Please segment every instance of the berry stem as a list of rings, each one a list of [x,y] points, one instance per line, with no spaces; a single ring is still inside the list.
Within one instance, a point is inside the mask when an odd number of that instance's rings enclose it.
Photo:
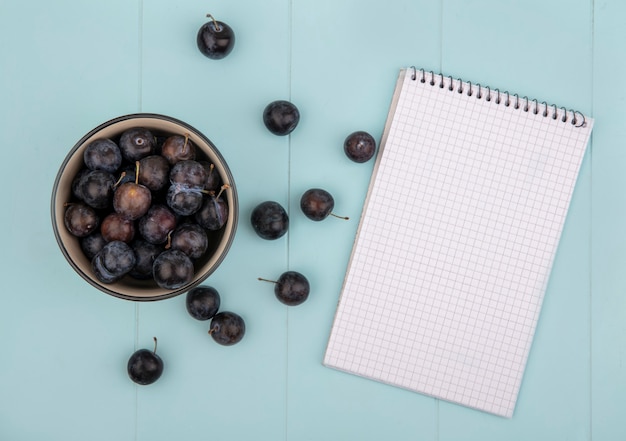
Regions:
[[[138,161],[136,161],[135,166],[135,175],[136,173],[135,180],[135,184],[138,185],[139,176],[140,162]]]
[[[221,27],[214,17],[210,14],[206,14],[206,17],[210,18],[213,22],[215,29],[217,32],[221,32]]]
[[[331,216],[344,220],[349,220],[349,217],[340,216],[333,213],[330,213]]]
[[[220,197],[224,190],[228,189],[231,187],[227,184],[223,184],[221,188],[219,193],[217,194],[216,199]]]
[[[114,185],[114,189],[115,188],[121,183],[122,179],[126,176],[126,172],[124,170],[120,175],[119,179],[117,181]]]
[[[156,354],[157,348],[157,338],[155,337],[153,337],[154,343],[154,349],[153,353]]]
[[[271,280],[259,277],[258,280],[261,281],[277,284],[279,282]]]
[[[184,136],[185,138],[184,144],[182,148],[182,153],[185,154],[187,153],[188,142],[189,138],[189,134],[187,133],[186,132]]]

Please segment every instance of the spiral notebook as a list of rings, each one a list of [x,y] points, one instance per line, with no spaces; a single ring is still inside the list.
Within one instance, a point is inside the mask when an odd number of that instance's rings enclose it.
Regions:
[[[400,72],[323,361],[329,367],[505,417],[512,417],[557,247],[594,120],[578,112],[438,74],[410,68]]]

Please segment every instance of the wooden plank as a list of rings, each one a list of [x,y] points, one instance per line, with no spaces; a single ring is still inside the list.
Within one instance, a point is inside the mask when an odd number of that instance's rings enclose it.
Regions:
[[[0,130],[3,134],[3,154],[7,155],[0,166],[3,180],[16,191],[5,192],[2,198],[4,214],[1,221],[5,254],[2,260],[2,297],[0,311],[0,343],[3,353],[0,365],[0,437],[5,440],[53,439],[133,440],[135,427],[134,388],[126,373],[125,362],[133,350],[135,309],[133,304],[116,299],[94,289],[77,275],[63,257],[51,231],[50,198],[55,177],[66,155],[84,134],[109,119],[137,109],[138,51],[138,8],[136,2],[115,0],[104,3],[62,2],[36,4],[5,0],[0,7],[0,66],[2,112]],[[101,430],[103,418],[114,423]]]
[[[288,160],[287,139],[270,134],[262,123],[262,113],[266,104],[276,96],[283,96],[288,89],[288,20],[286,0],[263,2],[246,1],[229,4],[203,5],[193,2],[158,1],[143,2],[143,26],[142,111],[166,114],[183,120],[202,132],[217,146],[227,162],[234,177],[240,206],[236,238],[225,260],[204,284],[215,287],[221,295],[221,310],[239,313],[246,322],[246,335],[240,343],[231,347],[218,346],[208,334],[209,323],[193,320],[185,311],[185,295],[157,304],[141,305],[138,325],[140,339],[147,342],[154,333],[162,336],[163,357],[167,355],[168,370],[157,384],[139,391],[138,434],[140,439],[193,439],[204,433],[214,439],[282,439],[285,433],[286,407],[286,311],[274,301],[272,287],[256,280],[261,276],[272,277],[277,268],[285,266],[287,258],[287,239],[269,241],[259,238],[251,228],[250,215],[255,205],[265,200],[285,202],[288,188]],[[235,48],[225,59],[213,60],[205,57],[196,47],[197,30],[208,20],[207,13],[231,26],[235,34]],[[155,420],[154,415],[168,415]]]
[[[321,363],[374,161],[354,164],[343,152],[343,141],[352,131],[363,130],[380,139],[400,68],[419,63],[438,64],[439,50],[439,2],[338,2],[325,0],[313,3],[293,2],[292,99],[302,110],[301,124],[291,136],[291,177],[290,198],[292,221],[289,251],[289,267],[307,274],[311,281],[312,293],[307,303],[289,310],[288,396],[288,439],[323,439],[327,440],[434,439],[436,430],[435,403],[430,398],[323,367]],[[335,199],[335,214],[351,217],[348,221],[330,218],[317,222],[307,219],[300,210],[299,201],[303,192],[312,187],[327,189]]]
[[[626,349],[626,301],[624,295],[626,280],[624,269],[626,262],[626,237],[623,233],[626,220],[625,197],[623,189],[626,184],[624,170],[626,166],[626,153],[622,141],[624,120],[626,116],[626,87],[622,79],[626,73],[626,60],[617,54],[623,53],[626,30],[623,25],[623,18],[626,13],[626,3],[601,1],[594,3],[593,115],[599,123],[594,130],[592,151],[593,195],[592,223],[593,227],[592,258],[592,300],[591,357],[592,369],[591,398],[592,440],[626,440],[626,425],[624,421],[624,397],[626,393],[626,366],[623,359]]]

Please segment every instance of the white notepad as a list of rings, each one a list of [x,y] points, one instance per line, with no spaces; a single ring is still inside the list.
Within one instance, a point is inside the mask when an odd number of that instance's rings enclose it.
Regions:
[[[410,68],[402,70],[398,80],[324,358],[326,366],[502,416],[512,417],[545,291],[570,201],[594,120],[579,113],[438,74]]]

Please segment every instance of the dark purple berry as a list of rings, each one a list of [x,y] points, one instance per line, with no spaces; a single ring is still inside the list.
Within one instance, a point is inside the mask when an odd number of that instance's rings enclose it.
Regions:
[[[100,229],[102,236],[107,242],[118,241],[129,243],[132,241],[135,235],[135,225],[133,221],[118,213],[113,212],[105,217],[102,221]]]
[[[207,172],[202,164],[194,160],[183,160],[185,161],[180,161],[173,165],[170,172],[170,183],[181,184],[200,189],[204,189],[207,181]]]
[[[253,210],[251,214],[251,222],[253,229],[262,239],[273,240],[280,238],[287,232],[289,225],[289,218],[284,208],[279,203],[272,201],[266,201],[257,205]]]
[[[127,363],[127,373],[132,381],[140,385],[148,385],[153,383],[161,377],[164,368],[164,364],[160,356],[156,355],[157,345],[157,339],[154,337],[155,346],[153,351],[142,349],[138,350],[132,354]]]
[[[153,277],[158,286],[165,289],[178,289],[190,283],[194,276],[194,267],[190,258],[184,252],[177,250],[168,250],[161,253],[155,260],[153,266]]]
[[[192,259],[196,259],[202,256],[206,252],[208,245],[208,238],[206,232],[200,225],[191,223],[181,225],[175,229],[171,236],[171,249],[179,250],[185,253]]]
[[[121,165],[122,161],[122,156],[118,145],[110,139],[97,139],[88,144],[84,151],[83,156],[85,166],[92,170],[102,170],[113,174]]]
[[[156,244],[162,244],[166,242],[169,233],[175,229],[177,222],[175,214],[170,209],[163,205],[153,205],[143,217],[138,220],[138,231],[142,238],[151,243]]]
[[[284,304],[290,306],[295,306],[300,304],[307,300],[310,292],[310,285],[307,278],[299,272],[293,271],[287,271],[282,274],[277,281],[273,281],[259,278],[261,280],[271,282],[275,284],[274,288],[274,292],[277,299]]]
[[[164,188],[169,182],[170,163],[162,155],[151,155],[141,159],[139,167],[139,178],[138,182],[153,191],[158,191]]]
[[[172,165],[180,161],[187,160],[194,160],[196,155],[195,150],[195,146],[191,141],[187,135],[183,136],[179,135],[172,135],[165,140],[161,149],[161,155],[166,158],[168,162]]]
[[[295,105],[288,101],[283,100],[279,100],[270,103],[265,108],[263,114],[263,121],[268,130],[275,135],[282,136],[290,134],[295,129],[299,122],[300,116],[299,111]]]
[[[73,196],[80,200],[83,200],[81,185],[80,186],[81,180],[90,170],[86,168],[82,168],[76,175],[72,181],[71,187]]]
[[[83,251],[87,258],[91,260],[107,243],[100,232],[95,232],[81,239],[80,244]]]
[[[197,223],[208,230],[215,231],[220,229],[224,226],[228,219],[228,206],[225,200],[220,196],[209,196],[204,198],[204,201],[199,211],[195,212],[195,218]]]
[[[153,278],[153,265],[156,258],[164,249],[160,246],[153,244],[141,239],[137,239],[130,244],[136,257],[136,264],[129,274],[133,278],[141,280],[145,280]]]
[[[334,199],[330,193],[322,189],[314,188],[306,191],[301,197],[300,206],[302,211],[306,217],[314,221],[320,221],[326,218],[330,215],[347,220],[348,218],[335,215],[332,211],[334,207]]]
[[[219,312],[212,318],[209,333],[217,343],[227,346],[233,345],[239,342],[244,337],[245,331],[245,323],[242,317],[235,313],[226,311],[224,312]]]
[[[90,206],[97,209],[105,209],[111,206],[113,191],[116,181],[112,173],[101,170],[93,170],[83,174],[79,182],[77,191],[80,195],[85,203]]]
[[[172,184],[168,189],[166,196],[166,204],[177,214],[183,216],[189,216],[199,211],[203,203],[203,194],[199,188],[189,186],[182,184]]]
[[[208,58],[216,60],[221,59],[228,55],[233,49],[235,42],[235,35],[231,27],[224,23],[216,20],[209,14],[206,15],[212,20],[203,25],[199,30],[197,34],[197,45],[199,50]]]
[[[218,172],[215,168],[214,164],[206,161],[199,161],[204,168],[207,176],[207,179],[204,185],[204,189],[208,191],[218,191],[222,184],[221,178]]]
[[[73,236],[80,237],[84,237],[89,235],[95,231],[98,227],[100,222],[99,218],[94,209],[82,203],[70,203],[66,205],[64,217],[64,223],[66,228]]]
[[[214,317],[218,312],[220,305],[220,297],[218,292],[215,288],[207,286],[199,286],[192,289],[187,293],[186,300],[186,307],[189,314],[197,320],[205,321]]]
[[[93,258],[92,265],[94,272],[101,282],[106,283],[112,283],[120,279],[132,270],[136,262],[135,254],[128,244],[120,241],[114,241],[106,244]]]
[[[129,128],[121,134],[119,146],[122,155],[127,161],[134,162],[152,154],[153,154],[156,146],[156,139],[150,130],[141,127]]]
[[[376,143],[373,137],[369,133],[362,131],[357,131],[349,135],[344,142],[344,151],[348,158],[355,162],[360,163],[366,162],[373,157],[376,150]]]
[[[149,189],[143,185],[132,182],[126,182],[116,188],[113,198],[113,207],[116,212],[131,220],[135,220],[145,215],[151,205],[152,199],[151,193]]]

